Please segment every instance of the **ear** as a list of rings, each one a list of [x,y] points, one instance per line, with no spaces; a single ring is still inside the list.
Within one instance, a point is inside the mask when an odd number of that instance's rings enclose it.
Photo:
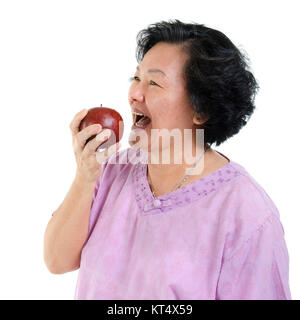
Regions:
[[[206,122],[209,118],[208,116],[204,117],[199,116],[195,111],[193,118],[194,125],[195,124],[200,125]]]

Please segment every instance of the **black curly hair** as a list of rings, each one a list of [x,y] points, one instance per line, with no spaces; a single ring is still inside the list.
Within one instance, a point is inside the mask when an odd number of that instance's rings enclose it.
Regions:
[[[214,143],[218,146],[229,138],[238,133],[247,122],[255,109],[254,100],[259,87],[258,83],[249,69],[249,58],[237,48],[226,35],[219,31],[207,27],[203,24],[191,23],[184,23],[176,19],[172,20],[157,22],[138,32],[137,37],[136,59],[139,63],[148,51],[158,42],[162,42],[179,45],[189,57],[183,68],[183,74],[186,84],[186,89],[190,100],[190,104],[194,111],[202,118],[208,120],[199,127],[204,129],[204,144],[209,147]]]

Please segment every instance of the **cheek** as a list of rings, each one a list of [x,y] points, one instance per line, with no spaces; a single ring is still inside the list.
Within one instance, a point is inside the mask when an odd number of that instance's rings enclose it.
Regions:
[[[151,99],[151,104],[150,102],[149,108],[150,113],[152,113],[152,119],[159,122],[165,122],[171,115],[172,117],[172,106],[167,98],[163,97],[158,97],[156,96]]]
[[[178,127],[186,127],[190,121],[187,110],[188,106],[184,98],[183,94],[174,94],[174,92],[168,94],[163,96],[159,96],[153,92],[151,95],[148,95],[148,102],[147,102],[150,114],[152,114],[152,122],[159,127],[171,128]]]

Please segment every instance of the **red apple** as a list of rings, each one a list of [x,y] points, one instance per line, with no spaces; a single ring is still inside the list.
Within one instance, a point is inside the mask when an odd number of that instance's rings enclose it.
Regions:
[[[109,139],[104,142],[98,149],[104,149],[120,141],[123,135],[124,129],[124,123],[122,118],[120,114],[116,110],[109,108],[104,107],[100,106],[102,107],[97,107],[89,109],[87,114],[82,120],[79,126],[79,131],[93,124],[101,124],[102,130],[109,129],[113,131]],[[93,135],[85,142],[87,143],[97,135]]]

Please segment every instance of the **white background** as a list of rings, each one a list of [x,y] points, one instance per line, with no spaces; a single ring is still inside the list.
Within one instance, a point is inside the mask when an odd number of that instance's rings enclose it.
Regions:
[[[69,124],[75,114],[82,109],[102,105],[118,110],[124,118],[126,129],[122,144],[122,149],[128,148],[127,139],[131,125],[131,116],[127,96],[129,85],[128,78],[133,75],[137,63],[135,59],[136,33],[151,24],[162,20],[178,19],[184,22],[197,22],[223,32],[238,46],[246,51],[251,61],[251,66],[261,88],[256,100],[256,110],[247,125],[235,136],[215,149],[245,167],[272,198],[280,212],[290,257],[290,285],[293,299],[300,299],[300,262],[298,245],[300,241],[299,219],[299,151],[298,147],[299,131],[299,23],[297,5],[299,1],[169,1],[54,1],[28,1],[0,0],[0,65],[1,147],[0,256],[0,299],[74,299],[78,271],[60,275],[51,274],[45,266],[43,258],[43,237],[48,220],[64,198],[74,177],[76,165],[73,153]]]

